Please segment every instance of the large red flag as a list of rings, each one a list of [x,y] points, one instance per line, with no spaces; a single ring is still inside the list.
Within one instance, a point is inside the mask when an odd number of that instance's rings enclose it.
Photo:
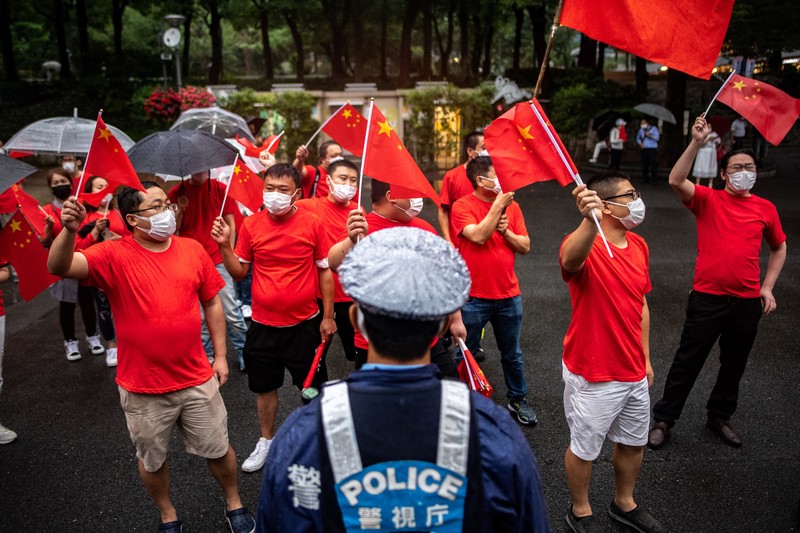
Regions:
[[[407,198],[425,196],[433,200],[437,206],[441,205],[441,200],[426,177],[408,152],[400,139],[378,107],[374,105],[372,112],[367,149],[363,162],[363,173],[380,181],[388,183],[392,186],[392,195],[396,198]]]
[[[767,141],[776,146],[782,141],[800,115],[800,99],[796,99],[777,88],[766,83],[734,74],[732,78],[722,90],[716,99],[729,106],[741,115],[760,132]]]
[[[559,155],[558,151],[531,107],[535,106],[563,154],[572,171],[577,175],[577,169],[538,102],[534,99],[533,102],[524,102],[518,104],[496,119],[486,128],[484,140],[503,191],[513,191],[535,182],[555,180],[563,186],[573,182],[572,174],[567,168]]]
[[[44,236],[45,232],[45,221],[46,215],[40,207],[38,201],[22,189],[19,184],[15,184],[0,195],[0,213],[13,213],[19,208],[38,236]]]
[[[356,156],[361,156],[363,152],[364,137],[366,133],[367,121],[349,102],[334,114],[321,129],[341,146]]]
[[[124,185],[144,191],[138,176],[128,158],[127,154],[113,134],[103,121],[102,117],[98,115],[94,136],[92,140],[84,169],[84,179],[93,176],[101,176],[107,180],[109,184]],[[82,190],[77,193],[82,194]]]
[[[258,175],[251,171],[243,161],[237,158],[236,164],[230,177],[229,196],[240,202],[253,212],[258,212],[263,203],[264,182],[260,179]]]
[[[732,13],[734,0],[564,0],[560,23],[581,32],[594,39],[652,61],[703,79],[709,79],[719,55]]]
[[[20,294],[26,301],[31,299],[59,279],[47,271],[47,262],[48,252],[42,245],[21,211],[18,211],[0,231],[0,254],[13,265],[19,277],[19,288]]]

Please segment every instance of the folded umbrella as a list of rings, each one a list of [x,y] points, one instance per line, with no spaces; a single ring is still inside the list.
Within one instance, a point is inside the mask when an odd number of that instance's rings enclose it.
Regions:
[[[168,174],[176,176],[184,176],[220,167],[232,165],[238,151],[226,141],[209,133],[192,130],[173,130],[153,133],[135,144],[128,152],[128,156],[136,171],[141,173]]]

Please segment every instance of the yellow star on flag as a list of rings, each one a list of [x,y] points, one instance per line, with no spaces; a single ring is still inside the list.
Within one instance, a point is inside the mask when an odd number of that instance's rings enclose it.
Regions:
[[[743,87],[746,87],[746,84],[742,81],[735,81],[734,83],[733,81],[734,88],[740,91],[742,91]]]
[[[99,130],[100,136],[97,138],[100,138],[106,141],[106,142],[110,142],[110,138],[113,136],[108,128],[104,128]]]
[[[388,120],[384,122],[378,122],[379,126],[380,126],[380,130],[378,134],[385,134],[388,136],[386,137],[391,137],[391,134],[393,130],[391,126],[389,124]]]
[[[517,128],[519,132],[523,139],[534,139],[534,136],[530,134],[530,131],[531,125],[529,125],[524,128],[522,128],[518,125],[516,125]]]
[[[10,225],[12,229],[12,233],[17,231],[21,231],[21,223],[18,219],[17,221],[11,220]]]
[[[347,109],[342,112],[344,118],[351,118],[352,114],[352,112],[348,109]]]
[[[233,172],[237,175],[241,172],[241,167],[238,165],[236,165]]]

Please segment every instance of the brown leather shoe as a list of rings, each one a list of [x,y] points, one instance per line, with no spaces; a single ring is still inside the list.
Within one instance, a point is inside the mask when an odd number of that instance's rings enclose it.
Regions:
[[[670,427],[666,422],[656,422],[649,432],[647,446],[652,449],[659,449],[666,445],[671,440]]]
[[[709,417],[706,426],[715,433],[727,444],[737,448],[742,446],[742,441],[739,435],[730,424],[729,421],[714,417]]]

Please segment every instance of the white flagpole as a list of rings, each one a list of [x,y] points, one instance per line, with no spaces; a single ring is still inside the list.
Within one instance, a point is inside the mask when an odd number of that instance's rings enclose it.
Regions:
[[[719,95],[732,78],[737,71],[733,70],[732,71],[728,78],[724,82],[720,88],[712,99],[702,116],[706,118],[713,104],[716,100]]]
[[[327,124],[330,120],[340,112],[349,102],[349,100],[339,108],[327,118],[311,137],[304,146],[308,147],[310,144]]]
[[[107,193],[102,202],[103,203],[105,204],[106,210],[103,216],[103,219],[106,219],[110,208],[111,201],[113,197],[113,193]]]
[[[536,107],[531,102],[530,106],[546,133],[568,172],[577,185],[583,185],[583,182],[579,174],[574,172],[568,162],[561,148]],[[613,254],[598,220],[593,210],[592,210],[591,214],[610,257],[613,258]]]
[[[374,98],[370,98],[370,105],[367,120],[367,125],[362,155],[361,166],[359,177],[358,194],[358,203],[357,207],[360,211],[362,204],[362,190],[364,170],[365,161],[366,161],[368,141],[371,128],[371,121],[374,104]]]
[[[75,196],[77,200],[77,198],[81,192],[82,184],[86,173],[82,170]],[[92,140],[85,160],[83,166],[84,170],[87,167],[91,150],[91,147],[95,140],[94,137],[94,131],[92,135]],[[102,115],[102,108],[98,113],[98,120]],[[95,131],[97,130],[97,121],[96,119]]]
[[[269,144],[266,148],[268,152],[277,141],[284,135],[285,131],[286,130],[282,130]]]
[[[239,154],[238,150],[237,150],[234,162],[232,168],[230,177],[226,188],[220,212],[218,217],[222,217],[231,184],[234,178],[234,173],[237,163],[239,159]]]

